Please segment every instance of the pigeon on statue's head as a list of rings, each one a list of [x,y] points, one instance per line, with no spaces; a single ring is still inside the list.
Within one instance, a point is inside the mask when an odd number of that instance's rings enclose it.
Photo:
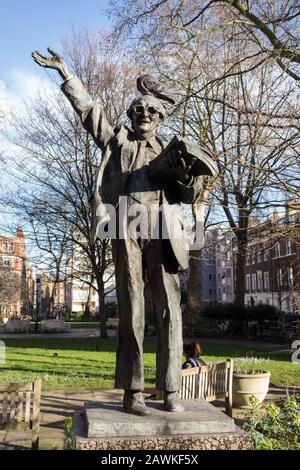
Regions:
[[[156,78],[149,74],[138,76],[137,81],[137,88],[140,93],[144,95],[151,95],[161,100],[169,102],[171,104],[175,104],[175,100],[171,96],[164,88],[163,86]]]
[[[146,100],[148,101],[148,105],[154,106],[158,111],[162,120],[167,115],[167,111],[164,105],[167,101],[170,104],[175,104],[175,100],[171,96],[164,88],[163,86],[156,78],[149,74],[140,75],[137,79],[137,89],[143,96],[142,98],[138,98],[133,101],[128,109],[127,114],[130,119],[132,118],[132,111],[134,107],[139,103]]]

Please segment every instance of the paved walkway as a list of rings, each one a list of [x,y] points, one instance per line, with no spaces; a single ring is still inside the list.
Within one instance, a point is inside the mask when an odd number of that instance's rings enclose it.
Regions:
[[[100,332],[99,328],[73,328],[75,329],[70,329],[70,331],[66,333],[55,333],[51,334],[47,333],[34,333],[22,334],[24,333],[16,334],[8,334],[0,333],[0,340],[12,338],[26,339],[31,338],[77,338],[96,337],[100,337]],[[108,330],[108,337],[116,337],[116,330]]]
[[[48,392],[43,392],[42,396],[41,409],[40,450],[62,450],[64,439],[64,424],[66,417],[71,416],[75,410],[82,410],[85,402],[91,403],[98,402],[117,402],[121,401],[123,392],[119,390],[93,390],[80,393]],[[0,431],[0,450],[21,449],[30,448],[30,441],[14,431],[7,431],[9,432]],[[270,388],[267,400],[275,401],[286,394],[285,388]],[[238,425],[248,411],[233,409],[233,416]],[[220,401],[211,402],[224,411],[224,401]],[[146,389],[145,396],[150,395],[151,391]]]

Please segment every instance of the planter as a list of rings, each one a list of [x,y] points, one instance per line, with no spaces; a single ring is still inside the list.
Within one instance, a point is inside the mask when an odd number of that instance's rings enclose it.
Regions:
[[[249,401],[250,396],[255,396],[261,404],[265,398],[269,388],[270,376],[271,376],[270,372],[263,371],[252,374],[233,372],[233,407],[238,408],[247,408],[250,406]]]

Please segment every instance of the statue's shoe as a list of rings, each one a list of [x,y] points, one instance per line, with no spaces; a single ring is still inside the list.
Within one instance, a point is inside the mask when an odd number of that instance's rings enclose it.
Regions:
[[[184,412],[185,409],[179,396],[178,392],[164,392],[164,405],[166,410],[172,412],[178,412],[176,413]]]
[[[136,392],[125,390],[124,396],[123,399],[123,404],[124,410],[128,413],[134,414],[140,416],[145,416],[150,414],[150,410],[146,407],[143,396],[141,392]]]

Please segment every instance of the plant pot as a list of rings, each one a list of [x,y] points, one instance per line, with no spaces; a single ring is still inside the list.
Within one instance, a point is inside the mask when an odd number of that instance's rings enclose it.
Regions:
[[[250,406],[249,399],[251,396],[255,396],[261,404],[265,398],[269,388],[270,376],[271,376],[270,372],[263,371],[252,374],[233,372],[233,407],[238,408],[249,408]]]

